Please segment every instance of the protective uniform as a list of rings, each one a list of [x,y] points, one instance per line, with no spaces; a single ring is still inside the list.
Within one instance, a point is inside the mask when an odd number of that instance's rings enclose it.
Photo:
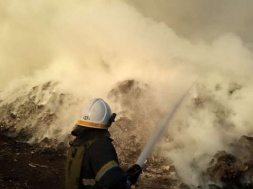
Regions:
[[[66,169],[66,179],[65,183],[66,189],[82,188],[83,189],[129,189],[131,184],[135,184],[142,170],[140,166],[136,165],[132,166],[126,173],[120,168],[117,155],[108,131],[108,129],[116,116],[116,114],[112,114],[109,105],[101,99],[94,99],[86,105],[83,110],[72,133],[77,138],[72,142],[70,143],[70,147],[68,151],[68,157]]]
[[[90,187],[96,185],[94,188],[105,188],[126,189],[127,185],[126,173],[119,167],[117,155],[115,149],[111,143],[111,139],[105,137],[96,140],[90,147],[87,151],[83,162],[82,181],[85,189],[93,188],[94,187]]]

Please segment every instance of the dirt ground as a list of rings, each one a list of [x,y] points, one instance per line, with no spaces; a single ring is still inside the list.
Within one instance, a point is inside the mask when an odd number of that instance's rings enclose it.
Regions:
[[[0,163],[1,167],[0,172],[0,189],[39,189],[43,188],[52,189],[59,189],[64,188],[64,179],[66,155],[67,147],[49,148],[42,147],[38,144],[31,145],[27,143],[17,142],[18,138],[9,137],[2,133],[0,135]],[[238,142],[235,146],[238,156],[231,155],[223,151],[217,153],[208,168],[206,173],[213,182],[223,182],[223,187],[219,187],[216,185],[209,185],[208,189],[253,189],[252,181],[253,169],[252,158],[253,152],[252,150],[253,138],[244,136]],[[147,167],[145,167],[139,179],[137,189],[188,189],[192,188],[181,183],[177,178],[175,169],[171,166],[168,170],[157,169],[161,166],[149,163]],[[199,186],[200,189],[206,189],[203,187]]]
[[[48,148],[43,148],[38,145],[31,145],[26,143],[18,142],[17,143],[17,139],[7,136],[0,132],[0,163],[1,167],[0,172],[0,188],[7,189],[39,189],[43,188],[52,189],[59,189],[64,188],[64,172],[66,157],[66,148],[60,148],[56,149]],[[177,185],[177,181],[173,179],[168,179],[168,177],[164,177],[161,173],[157,174],[155,171],[153,174],[151,169],[140,176],[139,184],[136,188],[142,189],[151,188],[162,189],[169,188],[173,188]]]
[[[7,189],[26,189],[30,188],[35,189],[48,188],[46,189],[57,188],[64,188],[64,166],[66,158],[62,150],[50,149],[43,149],[36,146],[32,146],[26,143],[17,142],[12,138],[6,136],[0,133],[0,163],[1,167],[0,172],[0,188]]]

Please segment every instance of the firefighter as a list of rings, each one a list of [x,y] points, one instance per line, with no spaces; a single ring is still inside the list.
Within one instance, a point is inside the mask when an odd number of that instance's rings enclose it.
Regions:
[[[71,133],[72,135],[76,137],[70,144],[68,151],[65,185],[66,189],[129,189],[131,185],[136,183],[142,170],[139,165],[135,164],[125,172],[123,170],[119,165],[118,158],[109,133],[108,129],[116,117],[115,113],[112,114],[109,106],[104,100],[97,98],[92,100],[84,107],[75,127]]]

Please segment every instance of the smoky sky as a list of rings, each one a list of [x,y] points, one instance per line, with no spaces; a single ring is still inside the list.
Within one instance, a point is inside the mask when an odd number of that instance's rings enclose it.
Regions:
[[[188,1],[182,0],[137,0],[135,1],[125,1],[132,4],[140,11],[146,16],[151,17],[159,22],[164,22],[170,27],[177,32],[177,34],[187,38],[196,39],[203,39],[207,41],[211,41],[218,36],[231,32],[241,37],[245,43],[252,47],[253,37],[252,39],[253,26],[252,21],[253,23],[253,2],[249,0],[186,0]]]

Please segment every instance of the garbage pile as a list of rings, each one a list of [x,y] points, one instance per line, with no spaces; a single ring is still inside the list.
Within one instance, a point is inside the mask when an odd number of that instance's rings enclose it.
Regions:
[[[40,86],[34,86],[25,90],[18,96],[6,102],[4,99],[0,99],[0,127],[1,135],[7,135],[20,142],[27,142],[33,145],[33,151],[44,152],[43,148],[50,149],[57,147],[59,149],[53,152],[61,157],[61,161],[58,166],[63,165],[65,160],[64,155],[66,148],[69,135],[65,133],[65,141],[58,141],[57,136],[63,133],[58,126],[59,120],[68,118],[59,118],[60,112],[77,105],[79,100],[74,98],[69,94],[64,94],[56,91],[57,83],[51,82],[47,82]],[[182,183],[172,162],[162,156],[159,152],[159,148],[155,148],[145,163],[139,181],[139,188],[175,189],[253,189],[253,137],[247,136],[243,136],[232,144],[229,152],[223,151],[218,152],[214,155],[207,168],[203,173],[205,180],[205,186],[188,186]],[[143,148],[154,130],[158,119],[163,116],[152,94],[148,85],[135,80],[126,80],[116,84],[116,85],[108,94],[108,99],[116,106],[117,116],[116,122],[112,125],[110,129],[122,168],[126,169],[136,161]],[[28,154],[23,154],[23,149],[17,150],[16,146],[23,146],[8,139],[11,142],[7,148],[13,148],[13,153],[9,150],[8,158],[19,161],[26,166],[37,171],[44,169],[50,169],[49,165],[42,160],[38,163],[34,161],[29,162],[29,158],[18,158],[31,156]],[[3,176],[6,168],[0,175],[0,185],[2,181],[2,186],[14,187],[9,181],[13,182],[17,185],[22,183],[20,178],[12,179],[12,172],[10,172],[8,178]],[[53,170],[60,170],[57,174],[63,179],[63,169],[56,168],[52,167]],[[51,132],[56,138],[47,137],[47,132]],[[5,156],[0,155],[1,161],[6,161]],[[3,139],[2,146],[6,146]],[[34,159],[38,159],[35,152]],[[29,179],[27,182],[32,187]],[[156,115],[154,118],[149,115]]]
[[[253,137],[242,136],[239,140],[232,145],[232,150],[230,154],[224,151],[221,151],[216,154],[210,163],[206,173],[210,180],[216,183],[216,187],[214,183],[213,187],[225,189],[248,189],[253,188]]]

